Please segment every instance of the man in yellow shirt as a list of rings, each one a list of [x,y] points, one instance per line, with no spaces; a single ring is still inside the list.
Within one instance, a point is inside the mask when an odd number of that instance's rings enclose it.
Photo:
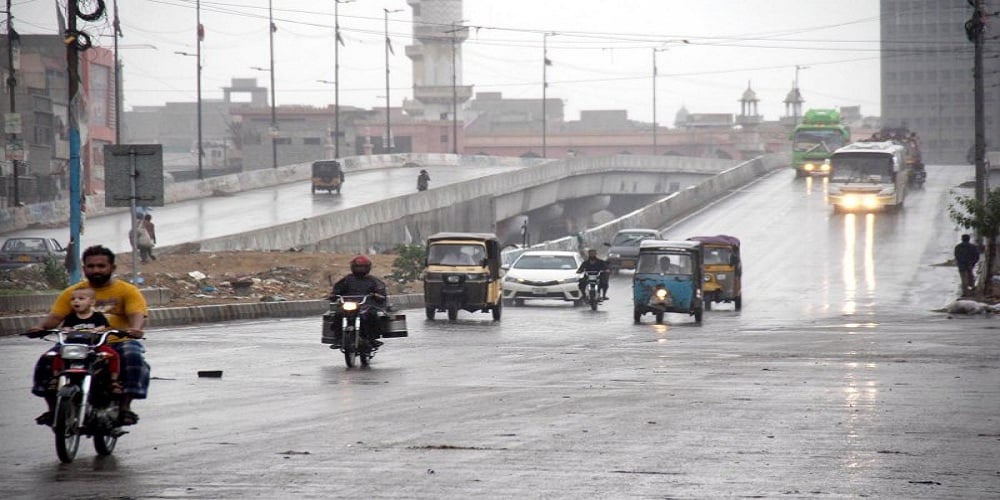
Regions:
[[[113,276],[115,269],[115,254],[108,248],[98,245],[86,248],[82,255],[83,271],[87,279],[65,289],[55,301],[48,315],[31,330],[38,331],[57,327],[72,310],[71,303],[72,291],[81,288],[92,288],[95,292],[95,310],[101,312],[107,317],[111,328],[128,332],[128,338],[110,337],[108,343],[117,351],[121,361],[121,378],[123,390],[120,406],[120,423],[125,426],[137,423],[138,417],[130,408],[132,399],[146,399],[151,369],[144,358],[145,347],[138,340],[143,338],[143,328],[147,314],[146,302],[139,289],[130,283],[118,279]],[[51,425],[55,398],[51,357],[43,355],[36,364],[32,393],[45,398],[50,410],[35,419],[40,425]]]

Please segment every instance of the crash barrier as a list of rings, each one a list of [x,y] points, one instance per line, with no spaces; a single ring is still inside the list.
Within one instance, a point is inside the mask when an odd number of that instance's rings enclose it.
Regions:
[[[170,173],[164,173],[164,202],[169,204],[188,200],[228,194],[306,180],[311,177],[311,161],[274,168],[265,168],[176,183]],[[408,153],[346,157],[341,159],[345,172],[393,168],[406,168],[432,165],[445,166],[506,166],[519,167],[535,165],[546,161],[535,158],[517,158],[474,155],[428,154]],[[65,199],[16,207],[0,207],[0,234],[20,230],[37,225],[65,224],[69,217],[69,205]],[[85,196],[86,214],[91,216],[128,211],[125,207],[104,207],[104,194]]]
[[[325,300],[300,300],[292,301],[259,302],[179,307],[150,307],[147,328],[151,329],[192,324],[271,318],[298,317],[317,316],[317,332],[323,314],[328,310],[329,302]],[[46,314],[32,314],[28,315],[0,317],[0,336],[17,335],[38,324]],[[390,295],[390,302],[394,309],[399,310],[423,308],[423,294],[418,294]]]

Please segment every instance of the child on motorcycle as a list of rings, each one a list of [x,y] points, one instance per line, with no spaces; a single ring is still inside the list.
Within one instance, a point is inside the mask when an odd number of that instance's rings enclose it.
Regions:
[[[64,318],[59,328],[64,331],[83,331],[96,333],[109,328],[110,324],[104,314],[95,310],[96,294],[92,288],[81,288],[72,291],[70,302],[73,311]],[[101,346],[97,350],[104,355],[106,362],[113,394],[121,394],[122,387],[119,381],[120,371],[120,360],[116,350],[106,344]],[[63,368],[63,363],[61,358],[57,356],[53,360],[53,375],[57,375]]]

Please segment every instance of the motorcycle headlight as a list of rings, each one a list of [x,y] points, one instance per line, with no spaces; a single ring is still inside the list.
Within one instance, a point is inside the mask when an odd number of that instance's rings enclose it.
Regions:
[[[358,309],[358,303],[354,302],[344,302],[342,305],[342,310],[345,311],[354,311]]]
[[[86,359],[90,350],[89,346],[72,344],[70,345],[63,345],[60,349],[60,355],[63,359],[72,360],[79,360]]]

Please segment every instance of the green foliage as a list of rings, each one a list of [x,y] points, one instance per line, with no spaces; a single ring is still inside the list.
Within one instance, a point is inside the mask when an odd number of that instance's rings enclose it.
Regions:
[[[971,196],[957,195],[954,202],[948,208],[951,219],[960,226],[974,231],[978,237],[985,239],[986,245],[985,271],[981,273],[978,280],[982,286],[982,291],[985,296],[992,296],[992,289],[993,263],[996,250],[996,240],[1000,232],[1000,188],[996,188],[987,192],[985,201],[980,201]]]
[[[63,264],[59,259],[50,256],[44,261],[43,274],[44,278],[48,286],[53,289],[62,289],[67,287],[69,282],[69,276]]]
[[[385,277],[397,282],[407,282],[419,279],[423,270],[426,257],[426,250],[424,245],[418,244],[400,244],[395,247],[395,251],[397,256],[393,263],[392,273]]]

